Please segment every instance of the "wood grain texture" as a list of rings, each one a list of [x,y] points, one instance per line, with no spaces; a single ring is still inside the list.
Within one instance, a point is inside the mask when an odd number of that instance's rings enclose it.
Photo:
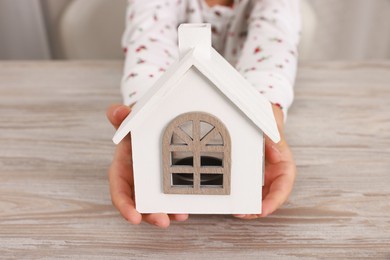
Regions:
[[[105,118],[105,109],[110,103],[120,102],[119,87],[121,72],[121,62],[2,62],[0,69],[0,258],[65,258],[188,259],[212,258],[217,259],[281,259],[355,258],[390,259],[390,62],[301,64],[296,89],[296,100],[290,111],[286,132],[288,140],[292,147],[298,167],[298,176],[290,201],[273,215],[264,219],[249,221],[239,220],[229,216],[191,216],[188,222],[174,224],[166,231],[144,224],[133,226],[125,222],[111,205],[106,174],[111,161],[114,147],[111,141],[114,131]]]

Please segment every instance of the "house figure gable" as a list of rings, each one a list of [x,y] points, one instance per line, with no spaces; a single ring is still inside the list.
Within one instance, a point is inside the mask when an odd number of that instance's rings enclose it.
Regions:
[[[243,115],[249,119],[275,143],[279,142],[280,138],[270,102],[253,88],[249,82],[244,79],[242,75],[223,58],[216,50],[209,46],[209,55],[206,55],[207,51],[204,51],[204,45],[198,46],[191,49],[184,48],[187,52],[181,51],[182,58],[172,65],[140,100],[133,108],[132,112],[123,122],[116,133],[113,140],[116,145],[133,129],[142,121],[153,115],[149,112],[164,98],[165,94],[172,90],[178,80],[193,66],[195,67],[206,77],[236,106],[243,112]],[[211,37],[211,30],[210,25],[182,24],[179,28],[179,44],[181,39],[202,39]],[[194,35],[193,28],[200,30],[199,35]]]

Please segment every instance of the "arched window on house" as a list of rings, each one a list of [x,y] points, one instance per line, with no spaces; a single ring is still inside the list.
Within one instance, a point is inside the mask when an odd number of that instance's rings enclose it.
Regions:
[[[192,112],[183,114],[172,120],[165,130],[163,137],[162,151],[163,159],[163,179],[164,193],[169,194],[197,194],[220,195],[230,195],[231,142],[229,134],[225,126],[215,116],[201,112]]]

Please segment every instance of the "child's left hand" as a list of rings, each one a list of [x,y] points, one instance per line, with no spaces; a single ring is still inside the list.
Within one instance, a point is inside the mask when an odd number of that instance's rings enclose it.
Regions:
[[[237,217],[245,219],[251,219],[260,217],[264,217],[271,214],[283,204],[287,199],[292,190],[296,175],[296,166],[290,149],[285,139],[283,129],[284,122],[282,110],[277,106],[273,104],[273,110],[281,138],[280,142],[276,144],[271,141],[268,137],[266,137],[265,148],[265,181],[263,189],[262,214],[234,215]]]

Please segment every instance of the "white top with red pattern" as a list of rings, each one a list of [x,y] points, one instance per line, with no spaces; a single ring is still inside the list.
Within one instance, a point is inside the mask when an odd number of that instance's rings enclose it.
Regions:
[[[271,102],[280,106],[286,114],[293,100],[293,88],[297,67],[297,48],[301,26],[299,0],[235,0],[233,7],[219,6],[209,7],[204,0],[129,0],[127,12],[126,28],[122,40],[122,45],[126,54],[124,73],[121,86],[124,102],[127,106],[135,103],[154,83],[162,74],[179,56],[177,40],[178,35],[177,30],[178,25],[182,23],[210,23],[212,27],[212,37],[213,47],[231,64],[262,94]]]

